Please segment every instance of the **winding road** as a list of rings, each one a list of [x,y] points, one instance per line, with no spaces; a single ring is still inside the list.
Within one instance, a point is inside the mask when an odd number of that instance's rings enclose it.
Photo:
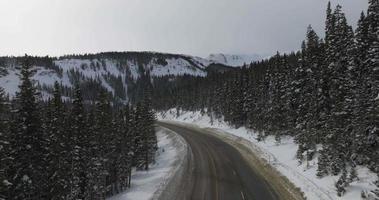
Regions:
[[[176,199],[207,200],[270,200],[281,199],[279,196],[265,180],[249,166],[248,162],[243,158],[239,151],[232,146],[220,139],[214,136],[193,128],[169,123],[158,122],[158,125],[171,130],[182,136],[187,142],[191,148],[193,155],[190,162],[190,168],[187,179],[182,187],[182,191],[178,192]]]

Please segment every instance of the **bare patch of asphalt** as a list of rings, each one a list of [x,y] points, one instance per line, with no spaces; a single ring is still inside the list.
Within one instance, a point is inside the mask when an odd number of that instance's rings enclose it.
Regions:
[[[241,138],[209,128],[200,128],[191,124],[177,123],[169,121],[157,122],[157,124],[173,131],[183,137],[190,146],[192,154],[187,166],[182,181],[175,186],[181,191],[176,191],[177,195],[174,199],[214,200],[274,200],[278,199],[291,200],[301,200],[305,199],[301,191],[292,184],[287,178],[283,176],[265,160],[256,155],[258,152],[254,151],[250,142]]]

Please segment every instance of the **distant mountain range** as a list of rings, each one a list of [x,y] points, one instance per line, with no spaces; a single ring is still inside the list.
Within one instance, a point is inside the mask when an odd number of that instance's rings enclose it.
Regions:
[[[245,64],[249,64],[256,61],[262,60],[263,58],[262,56],[257,54],[247,55],[237,55],[223,54],[219,53],[221,54],[210,54],[207,58],[208,61],[212,63],[221,64],[228,66],[239,67],[244,65]]]
[[[70,98],[74,84],[80,82],[82,88],[85,88],[84,96],[91,100],[95,96],[99,88],[105,89],[112,94],[115,100],[122,102],[128,101],[131,96],[138,90],[139,78],[144,74],[148,73],[152,79],[167,76],[182,76],[186,75],[195,76],[206,76],[208,72],[208,66],[210,71],[227,71],[230,67],[235,67],[261,59],[258,55],[247,56],[219,54],[212,54],[206,59],[187,55],[171,54],[151,52],[107,52],[105,53],[78,55],[72,55],[60,57],[35,57],[31,58],[34,72],[33,78],[43,98],[47,99],[51,96],[53,83],[57,81],[62,85],[64,98]],[[20,67],[22,57],[0,57],[0,84],[11,97],[18,91]]]

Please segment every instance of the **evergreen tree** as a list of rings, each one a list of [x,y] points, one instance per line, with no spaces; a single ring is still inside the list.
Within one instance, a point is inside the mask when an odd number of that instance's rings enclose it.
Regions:
[[[369,92],[368,90],[369,103],[369,107],[367,108],[367,112],[369,120],[367,130],[367,141],[366,143],[372,151],[370,152],[371,158],[369,165],[370,168],[378,171],[378,161],[379,155],[378,151],[379,147],[379,124],[378,119],[379,107],[379,87],[377,87],[379,83],[379,74],[378,70],[379,62],[379,18],[379,0],[370,0],[369,3],[367,18],[368,30],[369,43],[368,52],[368,59],[364,62],[364,66],[368,68],[369,72],[368,80]]]
[[[70,156],[71,160],[70,179],[70,194],[69,199],[86,199],[86,191],[88,182],[87,177],[88,151],[88,132],[86,131],[85,116],[86,118],[80,86],[76,84],[75,89],[75,94],[73,102],[72,109],[70,114],[71,126],[71,136],[70,140],[71,148]]]
[[[343,169],[342,172],[342,174],[338,180],[335,184],[335,186],[337,190],[337,194],[338,196],[342,196],[346,191],[346,189],[345,189],[348,184],[347,181],[347,173],[346,169]]]
[[[67,140],[66,135],[64,124],[65,118],[65,108],[62,101],[61,94],[61,90],[58,82],[55,82],[54,87],[53,95],[53,99],[49,103],[49,114],[47,119],[48,123],[46,128],[47,130],[47,137],[49,141],[48,148],[49,152],[48,159],[48,163],[49,193],[50,199],[65,199],[69,194],[68,186],[69,186],[68,178],[69,174],[66,172],[70,169],[69,162],[67,159],[69,153],[66,144]]]
[[[10,115],[9,110],[10,109],[8,104],[7,101],[4,90],[0,87],[0,199],[5,199],[7,198],[10,185],[11,184],[8,179],[8,174],[7,174],[9,170],[11,161],[10,152],[10,143],[9,138],[10,140],[9,130],[10,132],[9,125],[9,119]]]
[[[31,80],[32,72],[29,58],[26,55],[21,71],[21,83],[19,87],[20,91],[16,95],[16,108],[13,112],[15,113],[15,121],[12,125],[12,132],[10,136],[11,154],[12,159],[11,164],[12,168],[9,173],[11,187],[8,195],[14,199],[42,199],[46,197],[46,182],[47,182],[45,174],[46,158],[46,143],[41,126],[41,118],[38,109],[39,106],[37,101],[38,99],[36,91]]]
[[[95,196],[101,197],[105,197],[107,190],[107,184],[109,184],[109,181],[107,181],[109,173],[108,168],[111,164],[107,156],[111,156],[112,142],[112,115],[110,103],[108,99],[107,95],[105,91],[101,91],[95,106],[95,112],[94,121],[95,119],[94,135],[92,140],[93,144],[91,145],[95,148],[92,148],[93,162],[94,184],[93,188],[96,188],[95,192]],[[104,142],[105,141],[109,141],[109,144]]]

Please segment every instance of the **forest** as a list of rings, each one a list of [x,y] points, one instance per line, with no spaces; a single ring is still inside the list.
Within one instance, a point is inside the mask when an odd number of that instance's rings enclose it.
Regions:
[[[46,100],[42,99],[31,79],[31,57],[25,56],[21,64],[21,83],[15,98],[10,99],[0,87],[0,199],[93,199],[101,199],[119,193],[131,186],[131,171],[134,167],[141,170],[147,170],[154,159],[157,148],[157,141],[154,128],[155,117],[151,107],[150,91],[149,84],[145,84],[144,93],[144,99],[132,106],[128,104],[121,106],[111,103],[109,95],[105,90],[97,90],[98,97],[92,101],[84,101],[82,95],[83,88],[76,84],[72,101],[62,101],[62,89],[58,81],[54,85],[53,97]]]
[[[365,165],[372,171],[379,174],[379,14],[379,1],[371,0],[367,12],[362,13],[355,31],[349,24],[339,4],[333,11],[329,2],[326,15],[325,38],[320,38],[310,25],[307,29],[306,38],[302,43],[300,51],[287,54],[277,54],[269,59],[247,65],[237,70],[229,70],[223,73],[208,73],[208,77],[196,77],[188,76],[175,78],[175,81],[167,81],[174,77],[157,78],[154,80],[153,107],[159,111],[164,111],[175,107],[179,116],[180,111],[201,111],[211,116],[214,120],[221,119],[237,128],[243,126],[259,132],[259,140],[263,140],[269,135],[274,135],[279,144],[282,136],[293,136],[298,144],[297,157],[300,163],[312,160],[318,153],[318,163],[317,176],[321,178],[328,175],[342,175],[335,185],[338,195],[342,196],[345,192],[345,188],[352,180],[356,179],[356,165]]]
[[[181,75],[151,76],[145,66],[157,55],[156,62],[164,67],[167,63],[166,58],[178,57],[189,63],[191,67],[203,70],[203,66],[186,56],[145,52],[112,52],[95,54],[69,55],[59,58],[96,59],[100,61],[81,67],[96,70],[104,68],[101,59],[119,59],[118,67],[124,69],[128,57],[135,57],[140,77],[134,81],[128,72],[124,81],[121,76],[104,75],[104,80],[114,88],[114,93],[106,90],[98,79],[84,79],[82,74],[74,70],[69,71],[69,80],[75,87],[67,87],[57,82],[52,86],[34,84],[32,66],[42,65],[60,74],[62,70],[53,63],[58,58],[42,57],[0,57],[0,65],[11,62],[21,66],[19,90],[13,99],[0,87],[0,199],[103,199],[126,190],[131,185],[131,169],[146,170],[153,161],[158,146],[154,128],[155,112],[163,112],[176,107],[178,117],[182,111],[199,111],[210,116],[212,121],[221,120],[236,128],[245,127],[257,132],[259,142],[270,136],[274,136],[278,144],[284,136],[293,136],[298,146],[296,157],[300,163],[307,163],[317,158],[317,176],[321,178],[331,175],[340,175],[335,184],[338,195],[343,196],[349,183],[357,179],[357,166],[365,166],[379,176],[379,0],[370,0],[368,10],[362,13],[355,29],[348,23],[341,6],[332,7],[329,2],[326,11],[325,32],[321,38],[310,25],[306,30],[306,34],[299,51],[288,53],[278,53],[270,58],[235,68],[213,63],[205,69],[208,76]],[[49,91],[51,97],[43,99],[41,91]],[[7,68],[0,68],[0,74],[7,74]],[[371,191],[379,197],[379,190]],[[125,79],[128,84],[125,89]]]

